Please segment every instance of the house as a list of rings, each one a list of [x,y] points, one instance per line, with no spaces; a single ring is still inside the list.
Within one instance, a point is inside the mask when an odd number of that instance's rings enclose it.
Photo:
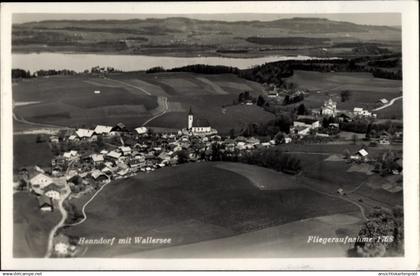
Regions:
[[[121,157],[122,153],[114,151],[112,151],[107,154],[106,155],[106,156],[111,158],[114,159],[119,159]]]
[[[378,103],[383,104],[383,105],[388,103],[388,100],[384,98],[383,98],[379,100],[378,99]]]
[[[356,116],[363,117],[375,117],[375,114],[373,114],[367,110],[362,109],[364,108],[355,107],[353,110],[353,114]]]
[[[44,193],[44,195],[55,200],[59,200],[60,198],[61,191],[60,187],[53,183],[47,186],[43,189]]]
[[[304,136],[309,134],[311,128],[307,126],[298,125],[294,127],[291,129],[291,133],[292,132],[298,135]]]
[[[284,143],[287,144],[292,142],[292,139],[289,137],[284,137]]]
[[[127,131],[127,130],[126,126],[122,123],[121,122],[117,124],[112,128],[112,131],[122,132]]]
[[[46,211],[52,212],[54,208],[53,205],[51,198],[48,197],[44,195],[40,195],[42,196],[37,197],[38,203],[38,207],[39,205],[40,210],[45,212]]]
[[[392,135],[386,131],[381,131],[381,133],[379,135],[379,144],[384,145],[388,145],[390,144]]]
[[[94,130],[95,133],[98,134],[108,134],[112,131],[112,127],[111,126],[97,125],[95,129]]]
[[[354,155],[350,156],[350,159],[353,160],[366,160],[368,155],[368,153],[365,149],[361,149]]]
[[[336,115],[337,110],[336,109],[337,104],[338,103],[334,102],[330,97],[329,100],[324,102],[323,106],[321,108],[321,115],[328,116],[330,116],[335,117]]]
[[[54,183],[53,182],[52,178],[44,174],[40,173],[30,179],[30,184],[31,182],[32,187],[42,189],[50,184]]]
[[[68,152],[65,152],[63,155],[63,157],[66,159],[73,159],[77,157],[78,153],[76,150],[72,150]]]
[[[70,135],[68,139],[70,141],[76,141],[78,139],[76,135]]]
[[[85,129],[81,129],[81,128],[77,130],[76,133],[79,138],[89,138],[93,136],[94,132],[93,130]]]
[[[308,127],[311,129],[315,129],[320,127],[320,125],[319,120],[309,116],[300,116],[294,121],[293,126],[293,127],[300,126]]]
[[[131,149],[130,147],[126,146],[120,146],[119,148],[123,155],[125,156],[130,155],[132,150]]]
[[[148,129],[145,127],[137,127],[139,128],[135,128],[135,131],[138,133],[136,134],[142,135],[147,133]]]
[[[269,92],[268,91],[267,97],[271,98],[275,98],[278,97],[278,92],[274,90]]]
[[[92,154],[91,157],[93,162],[95,163],[99,163],[104,161],[104,156],[101,154]]]
[[[91,171],[91,176],[94,180],[99,181],[104,181],[108,179],[108,178],[102,171],[98,170],[97,171],[96,169]]]

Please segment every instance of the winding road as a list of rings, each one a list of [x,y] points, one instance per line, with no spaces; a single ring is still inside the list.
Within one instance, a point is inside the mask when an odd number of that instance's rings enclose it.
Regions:
[[[398,100],[402,99],[402,96],[401,96],[394,98],[389,101],[390,102],[386,104],[377,108],[372,110],[373,111],[378,111],[386,108],[389,107],[394,104],[395,101]]]
[[[86,206],[102,191],[104,187],[108,185],[108,184],[112,182],[110,180],[99,188],[95,193],[82,207],[83,220],[82,218],[80,221],[70,224],[62,225],[65,226],[75,226],[80,224],[84,222],[87,218],[87,216],[85,210]]]

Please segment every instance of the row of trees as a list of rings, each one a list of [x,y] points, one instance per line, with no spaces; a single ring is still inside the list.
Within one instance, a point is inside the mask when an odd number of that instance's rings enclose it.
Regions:
[[[26,70],[21,69],[17,68],[19,69],[12,69],[12,79],[27,78],[31,78],[39,76],[39,77],[44,76],[63,75],[72,75],[76,74],[76,72],[72,70],[62,69],[64,70],[57,70],[53,69],[47,70],[41,70],[35,71],[32,75],[29,70],[24,71]]]
[[[278,148],[272,148],[268,149],[261,149],[246,153],[239,158],[239,162],[260,166],[291,174],[295,174],[301,171],[302,167],[301,165],[301,161],[295,157],[289,154],[283,152]]]

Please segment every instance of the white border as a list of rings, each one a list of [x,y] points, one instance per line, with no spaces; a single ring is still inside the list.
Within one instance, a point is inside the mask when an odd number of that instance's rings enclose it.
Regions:
[[[100,3],[1,3],[1,150],[1,253],[2,269],[28,269],[33,270],[66,269],[70,270],[85,269],[91,270],[106,269],[132,270],[137,269],[157,270],[214,269],[257,270],[290,269],[300,270],[317,269],[361,270],[368,269],[418,269],[419,255],[419,135],[418,32],[418,1],[347,1],[341,2],[333,1],[311,2],[192,2]],[[12,122],[11,78],[11,17],[13,13],[144,13],[174,14],[211,13],[369,13],[397,12],[402,14],[403,75],[404,135],[404,207],[406,236],[405,241],[405,258],[347,258],[263,259],[90,259],[13,259],[12,254],[12,168],[12,141],[13,137]]]

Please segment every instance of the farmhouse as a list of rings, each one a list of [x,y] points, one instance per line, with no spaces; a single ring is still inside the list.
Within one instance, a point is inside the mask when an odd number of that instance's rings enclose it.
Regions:
[[[60,198],[60,193],[61,189],[56,184],[52,183],[44,188],[44,195],[55,200],[59,200]]]
[[[365,149],[361,149],[354,155],[350,156],[350,159],[355,160],[366,160],[368,155],[368,153]]]
[[[321,115],[327,116],[331,116],[335,117],[336,115],[336,107],[337,103],[335,102],[330,98],[329,99],[329,100],[324,102],[323,106],[321,108]]]
[[[388,100],[384,98],[383,98],[379,100],[378,99],[378,103],[383,104],[387,104],[388,102]]]
[[[95,133],[98,134],[108,134],[112,131],[112,127],[110,126],[97,125],[95,129],[94,130]]]
[[[38,202],[38,205],[41,211],[47,211],[52,212],[53,210],[53,206],[51,198],[48,197],[44,195],[42,195],[37,198]]]
[[[40,173],[30,179],[30,182],[33,187],[42,189],[52,183],[53,183],[53,180],[45,174]]]
[[[142,135],[147,133],[147,128],[145,127],[139,127],[134,130],[138,133],[136,134]]]
[[[103,162],[104,160],[104,158],[102,154],[92,154],[91,156],[92,160],[95,164],[98,163]]]
[[[93,137],[91,136],[95,133],[94,132],[93,130],[85,129],[81,129],[81,128],[77,130],[76,133],[79,138],[88,138]]]
[[[295,122],[294,120],[293,127],[301,126],[310,128],[311,129],[315,129],[320,127],[319,120],[317,120],[314,118],[306,116],[299,116]]]
[[[354,116],[365,117],[376,117],[376,114],[373,114],[367,110],[362,109],[364,108],[355,107],[353,110],[353,112]]]
[[[126,124],[124,124],[120,122],[121,123],[116,124],[112,129],[112,131],[117,131],[122,132],[127,131],[127,129],[125,125]]]

